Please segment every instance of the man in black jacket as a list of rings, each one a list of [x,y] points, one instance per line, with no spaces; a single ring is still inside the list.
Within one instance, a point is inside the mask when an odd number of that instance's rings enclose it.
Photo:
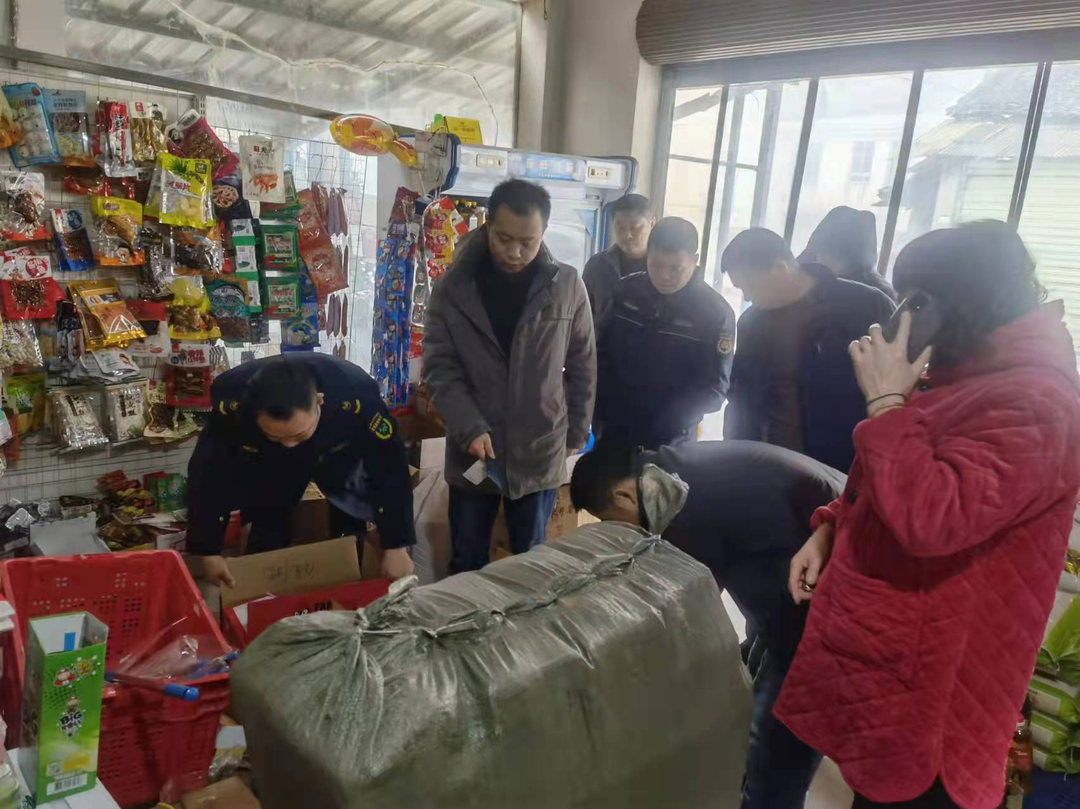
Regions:
[[[878,259],[876,221],[874,214],[869,211],[861,211],[845,206],[840,206],[831,210],[822,220],[812,234],[804,252],[798,259],[800,264],[819,264],[825,266],[836,276],[876,288],[881,291],[894,302],[898,300],[896,290],[877,270]]]
[[[724,430],[725,438],[762,441],[795,450],[837,469],[848,470],[854,458],[853,429],[865,416],[865,399],[858,387],[848,352],[849,344],[867,334],[871,325],[888,321],[894,305],[881,291],[837,277],[821,264],[798,265],[785,241],[771,231],[758,228],[744,231],[732,240],[721,257],[721,268],[752,304],[739,321],[739,341],[734,363]]]
[[[671,217],[660,220],[649,237],[646,272],[625,277],[617,285],[612,309],[598,327],[598,380],[594,427],[598,435],[610,441],[653,448],[692,436],[705,413],[719,411],[725,399],[735,342],[735,315],[722,296],[696,276],[698,235],[693,225],[684,219]]]
[[[595,325],[604,318],[613,304],[616,289],[621,279],[634,274],[647,271],[646,258],[649,237],[657,220],[648,198],[638,194],[627,194],[612,203],[610,207],[614,244],[607,250],[594,256],[586,263],[582,275],[588,294]]]
[[[574,508],[587,510],[600,519],[633,523],[658,534],[711,569],[720,587],[727,589],[747,619],[748,630],[756,636],[755,652],[765,649],[754,683],[755,704],[742,809],[795,809],[802,806],[821,757],[772,716],[772,708],[801,638],[807,614],[806,605],[796,606],[787,592],[790,560],[810,536],[813,511],[842,495],[846,476],[803,455],[761,443],[741,441],[707,441],[640,453],[626,448],[602,444],[579,460],[573,472],[570,493]]]
[[[377,523],[384,549],[383,574],[398,579],[413,572],[408,547],[415,544],[412,493],[404,444],[381,398],[377,383],[358,365],[323,354],[291,354],[246,363],[221,375],[212,386],[212,413],[189,462],[188,502],[189,524],[187,543],[189,553],[202,557],[206,577],[232,587],[233,579],[221,554],[225,528],[232,510],[240,510],[243,520],[252,524],[247,552],[271,551],[288,545],[286,526],[289,509],[299,502],[310,481],[316,482],[331,504],[331,520],[340,535],[364,536],[367,519]]]

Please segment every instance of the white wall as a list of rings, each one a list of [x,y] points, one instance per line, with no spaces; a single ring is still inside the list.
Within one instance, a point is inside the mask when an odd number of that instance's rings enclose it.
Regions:
[[[652,165],[660,90],[660,70],[641,60],[636,41],[636,17],[641,0],[546,0],[547,20],[544,19],[544,0],[526,0],[524,6],[518,115],[518,148],[587,155],[632,155],[640,162],[638,190],[647,194]]]

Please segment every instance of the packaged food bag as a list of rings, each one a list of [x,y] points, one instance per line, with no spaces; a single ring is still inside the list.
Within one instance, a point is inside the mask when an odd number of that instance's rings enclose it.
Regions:
[[[0,228],[0,236],[7,240],[25,242],[49,239],[49,232],[46,225],[45,204],[45,184],[43,174],[35,172],[2,172],[0,176],[3,181],[3,187],[7,205],[7,211]]]
[[[1033,761],[1036,767],[1045,772],[1072,774],[1080,774],[1080,752],[1072,749],[1060,754],[1052,752],[1035,745],[1033,752]]]
[[[749,729],[751,696],[736,637],[710,570],[662,540],[623,523],[593,524],[521,555],[422,588],[411,579],[393,585],[389,596],[357,612],[320,612],[277,622],[259,636],[235,665],[229,679],[236,719],[244,725],[263,809],[481,809],[622,809],[648,806],[693,809],[737,808]]]
[[[106,175],[111,178],[134,177],[138,172],[138,167],[135,163],[129,110],[126,103],[105,100],[101,100],[98,105],[94,146],[98,163]]]
[[[1034,743],[1053,753],[1062,753],[1075,746],[1080,745],[1080,741],[1077,737],[1075,728],[1054,717],[1042,713],[1038,711],[1033,711],[1031,719],[1031,730]]]
[[[1080,724],[1080,686],[1073,686],[1055,679],[1047,675],[1037,672],[1033,677],[1028,688],[1028,696],[1034,710],[1059,719],[1070,725]]]
[[[3,93],[13,111],[15,120],[23,134],[22,140],[9,148],[12,161],[17,168],[35,165],[60,163],[61,158],[56,143],[52,126],[46,111],[44,91],[36,82],[3,86]]]
[[[211,165],[213,178],[218,178],[234,173],[240,160],[223,143],[201,114],[192,108],[166,129],[167,137],[184,157],[208,161]]]
[[[244,197],[250,201],[267,202],[285,204],[284,157],[284,146],[282,142],[266,137],[254,135],[245,135],[239,137],[239,143]]]
[[[194,228],[208,228],[213,221],[213,211],[211,197],[210,163],[206,160],[180,158],[162,151],[159,155],[156,170],[160,172],[159,180],[161,196],[158,218],[161,223]],[[150,195],[155,193],[153,180]]]
[[[45,104],[59,153],[64,166],[93,167],[95,163],[91,144],[90,123],[85,92],[80,90],[47,90],[45,98]]]
[[[143,220],[143,207],[136,201],[117,197],[93,196],[91,200],[91,209],[94,219],[94,225],[89,234],[95,260],[102,266],[139,266],[145,262],[145,254],[141,247],[139,236]]]
[[[1037,666],[1063,682],[1080,686],[1080,598],[1073,598],[1070,606],[1051,628],[1043,642],[1038,655]]]

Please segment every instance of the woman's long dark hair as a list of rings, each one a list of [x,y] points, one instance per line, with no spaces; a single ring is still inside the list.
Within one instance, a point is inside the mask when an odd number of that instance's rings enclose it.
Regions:
[[[945,325],[935,340],[933,365],[956,365],[972,357],[982,348],[993,331],[1031,312],[1045,299],[1045,291],[1036,278],[1035,263],[1015,228],[1003,222],[987,220],[931,232],[914,240],[901,251],[894,266],[893,282],[901,297],[917,289],[932,295],[945,315]]]

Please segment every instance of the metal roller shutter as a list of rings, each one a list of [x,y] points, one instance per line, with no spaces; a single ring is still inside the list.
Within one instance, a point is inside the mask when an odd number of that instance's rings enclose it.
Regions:
[[[961,36],[1043,30],[1080,25],[1080,2],[1073,0],[822,0],[644,0],[637,18],[637,38],[642,56],[653,64],[666,64],[805,51],[855,45],[868,45]]]

